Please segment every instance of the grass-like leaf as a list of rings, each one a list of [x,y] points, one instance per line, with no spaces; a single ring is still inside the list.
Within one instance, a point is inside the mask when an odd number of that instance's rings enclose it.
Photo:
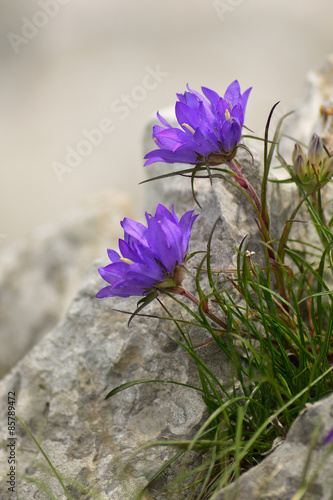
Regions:
[[[198,388],[198,387],[176,381],[159,379],[141,379],[143,380],[138,380],[130,382],[125,383],[118,386],[108,393],[105,399],[108,399],[117,394],[133,386],[148,383],[162,383],[175,384],[181,386],[187,387],[198,391],[203,393],[202,389]]]
[[[68,490],[64,484],[61,477],[59,473],[53,465],[44,451],[41,446],[30,431],[25,425],[20,418],[16,415],[16,418],[21,425],[34,442],[37,447],[42,454],[49,466],[51,471],[57,479],[62,488],[63,489],[67,499],[72,500],[74,500],[73,499]]]

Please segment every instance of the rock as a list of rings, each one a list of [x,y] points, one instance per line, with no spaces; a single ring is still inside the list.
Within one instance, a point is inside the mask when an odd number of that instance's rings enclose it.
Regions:
[[[308,145],[312,134],[316,133],[321,136],[326,138],[329,149],[333,150],[333,65],[333,54],[326,58],[326,61],[322,68],[310,71],[307,75],[304,90],[293,115],[288,120],[287,125],[284,130],[287,135],[290,135],[299,141]],[[284,138],[283,143],[283,151],[287,159],[287,154],[291,155],[294,142]],[[297,135],[294,134],[297,130]]]
[[[48,332],[62,319],[91,263],[96,257],[105,255],[106,245],[116,244],[121,232],[119,221],[125,214],[131,215],[130,203],[128,197],[110,189],[91,196],[79,207],[66,214],[61,221],[41,227],[29,236],[10,245],[1,252],[0,259],[0,338],[2,348],[0,352],[0,378],[44,335]]]
[[[0,384],[2,422],[6,417],[6,399],[8,391],[15,391],[17,402],[16,411],[34,435],[54,465],[64,477],[64,481],[77,493],[77,482],[97,489],[103,498],[112,500],[135,499],[138,492],[175,451],[164,447],[150,449],[138,458],[134,453],[138,447],[152,440],[169,438],[173,439],[190,438],[208,413],[199,392],[175,385],[157,383],[136,386],[104,402],[106,393],[123,382],[144,379],[164,379],[200,386],[195,365],[184,352],[171,338],[178,335],[176,327],[169,320],[156,318],[166,314],[156,300],[144,312],[155,317],[149,320],[144,316],[134,318],[131,328],[127,327],[128,315],[112,310],[133,311],[137,300],[116,298],[100,300],[95,299],[95,294],[104,284],[96,271],[101,262],[94,265],[63,321],[35,345]],[[258,230],[249,205],[221,183],[215,182],[213,189],[207,180],[198,182],[198,195],[203,208],[194,226],[190,251],[206,249],[207,241],[218,215],[222,217],[213,239],[213,263],[226,269],[235,268],[236,250],[245,234],[245,229],[251,233],[251,249],[260,253]],[[42,464],[42,456],[28,436],[17,423],[17,455],[20,459],[20,472],[49,485],[57,498],[64,498],[59,485]],[[200,356],[226,388],[231,387],[231,372],[229,360],[212,342],[200,349]],[[168,198],[169,207],[174,199],[178,213],[195,207],[187,182],[182,184],[173,180],[160,186],[160,203]],[[18,485],[19,496],[30,498],[44,498],[37,485],[19,480]],[[194,327],[189,331],[194,345],[207,340],[207,333]],[[2,469],[6,470],[7,451],[5,447],[0,454]],[[178,318],[180,313],[172,300],[164,301]],[[167,478],[173,478],[179,469],[179,463],[165,473]],[[195,280],[188,277],[188,286],[193,289]],[[156,209],[156,200],[151,200],[150,209]],[[157,185],[150,185],[155,197]],[[188,498],[186,491],[177,498]],[[165,496],[152,493],[157,500]],[[254,181],[259,179],[253,174]]]
[[[141,379],[164,379],[199,385],[195,366],[171,337],[176,332],[170,321],[153,318],[136,317],[131,328],[127,327],[128,316],[111,308],[129,311],[134,310],[136,299],[97,300],[94,296],[103,283],[97,272],[98,262],[93,267],[74,300],[65,319],[33,348],[0,383],[1,420],[7,422],[7,392],[15,391],[17,413],[37,439],[53,464],[64,475],[66,486],[76,481],[100,490],[102,499],[135,499],[138,492],[174,452],[168,448],[153,448],[138,456],[134,454],[138,447],[152,440],[169,438],[178,439],[190,437],[207,413],[199,391],[170,384],[155,383],[136,386],[105,401],[106,394],[120,383]],[[20,474],[27,474],[48,484],[57,498],[64,498],[61,488],[49,472],[45,472],[45,462],[29,436],[16,424],[18,440],[16,450]],[[210,343],[204,350],[203,359],[215,369],[216,375],[228,385],[230,378],[230,365]],[[19,479],[17,485],[18,496],[39,499],[45,498],[35,485]],[[8,452],[5,445],[0,451],[1,471],[8,470]],[[144,313],[166,316],[156,301]],[[0,487],[0,499],[8,498],[4,479]],[[202,339],[202,332],[191,333],[194,343]],[[74,498],[78,498],[78,491],[72,485]]]
[[[325,440],[333,427],[333,395],[307,407],[292,425],[285,441],[257,466],[242,475],[238,481],[228,486],[216,496],[216,500],[276,500],[288,500],[292,499],[313,500],[331,500],[333,492],[333,460],[332,445],[326,444]]]

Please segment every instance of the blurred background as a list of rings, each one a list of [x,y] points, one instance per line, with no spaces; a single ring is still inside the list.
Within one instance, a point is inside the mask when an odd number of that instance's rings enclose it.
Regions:
[[[33,0],[1,1],[1,18],[0,137],[1,149],[0,248],[44,223],[57,220],[70,208],[81,202],[88,194],[108,186],[130,194],[139,217],[144,209],[143,188],[137,185],[144,177],[142,153],[142,139],[144,126],[153,113],[175,103],[175,92],[183,92],[187,83],[196,90],[205,85],[223,94],[227,86],[237,77],[243,90],[253,87],[247,110],[246,125],[258,134],[263,129],[270,107],[280,99],[280,114],[289,111],[302,93],[307,71],[321,67],[327,55],[333,51],[333,0],[168,0]]]

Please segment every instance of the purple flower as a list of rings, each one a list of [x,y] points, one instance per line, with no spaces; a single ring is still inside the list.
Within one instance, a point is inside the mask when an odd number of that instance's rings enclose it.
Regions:
[[[163,126],[153,126],[153,138],[159,148],[148,153],[145,157],[145,165],[155,162],[201,164],[207,164],[214,165],[223,163],[233,158],[236,153],[236,148],[240,141],[246,106],[251,87],[241,95],[239,83],[236,79],[226,90],[224,97],[221,97],[214,91],[202,86],[203,95],[196,91],[192,90],[187,86],[188,91],[183,94],[177,94],[178,100],[175,107],[175,112],[180,128],[173,128],[158,112],[157,115]]]
[[[111,296],[118,296],[125,297],[146,295],[155,289],[171,289],[181,285],[183,278],[192,226],[197,216],[193,214],[193,210],[185,213],[179,220],[174,211],[174,206],[171,212],[160,203],[156,210],[155,217],[146,213],[147,226],[133,220],[126,218],[121,222],[124,232],[124,239],[119,239],[119,248],[121,256],[115,250],[108,250],[108,255],[112,263],[105,267],[99,268],[99,272],[103,279],[110,284],[98,292],[96,297],[101,298]]]

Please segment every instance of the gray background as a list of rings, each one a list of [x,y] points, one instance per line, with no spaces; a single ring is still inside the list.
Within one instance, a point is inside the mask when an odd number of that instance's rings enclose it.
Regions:
[[[28,234],[34,227],[59,218],[64,212],[84,199],[87,194],[109,185],[129,193],[137,207],[138,218],[143,210],[143,188],[137,185],[144,177],[141,142],[145,123],[152,114],[174,103],[176,92],[183,92],[187,83],[198,91],[203,84],[223,94],[227,85],[237,78],[243,90],[253,87],[247,110],[246,124],[257,133],[261,132],[271,106],[280,99],[280,114],[290,110],[302,93],[307,70],[321,67],[327,54],[333,52],[333,0],[166,0],[28,0],[2,1],[0,27],[1,32],[0,123],[1,190],[0,203],[0,246],[5,246],[16,238]],[[99,144],[93,147],[76,168],[58,178],[53,169],[54,162],[64,163],[68,148],[75,148],[85,138],[83,130],[92,131],[106,118],[113,122],[113,132],[103,135]],[[155,86],[147,76],[147,67],[160,69],[165,74]],[[119,112],[120,101],[130,94],[135,97],[127,111]],[[35,29],[28,26],[30,21],[41,26]],[[150,87],[142,90],[143,82]]]

